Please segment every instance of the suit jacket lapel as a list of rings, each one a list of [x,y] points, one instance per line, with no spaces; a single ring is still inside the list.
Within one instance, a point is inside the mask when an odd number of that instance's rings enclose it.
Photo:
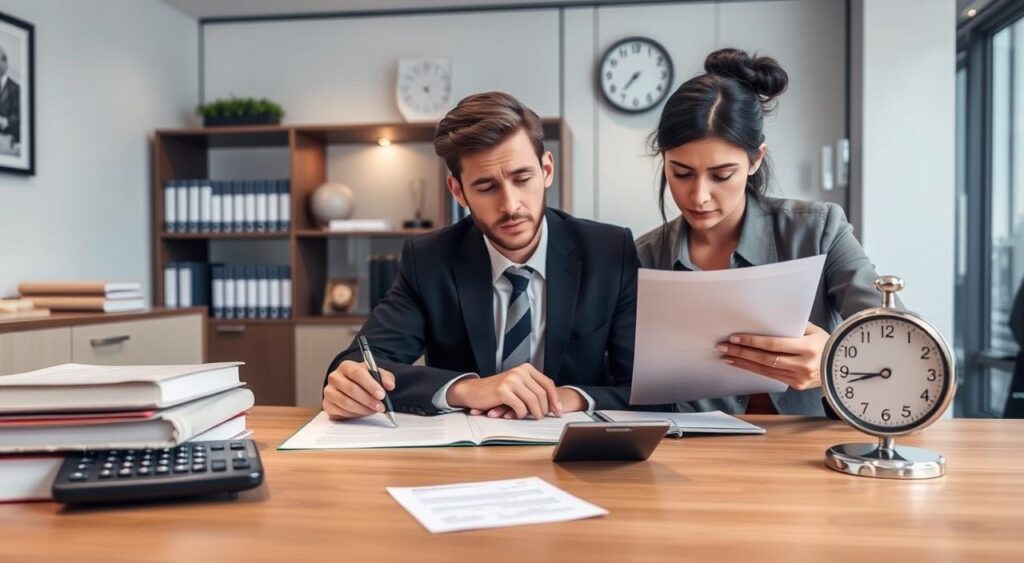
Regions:
[[[544,374],[553,379],[557,378],[561,368],[575,312],[581,275],[582,263],[575,250],[575,242],[563,219],[557,214],[549,210],[546,215],[549,230],[548,237],[546,305],[545,363]]]
[[[479,374],[484,376],[496,374],[495,357],[497,348],[495,338],[493,311],[493,299],[490,261],[481,231],[474,226],[467,231],[463,239],[461,251],[458,258],[454,261],[453,270],[461,311]]]

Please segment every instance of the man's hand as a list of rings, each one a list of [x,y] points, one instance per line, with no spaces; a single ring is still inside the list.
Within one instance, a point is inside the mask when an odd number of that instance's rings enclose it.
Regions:
[[[324,389],[322,409],[333,420],[341,420],[357,418],[384,412],[383,400],[386,389],[391,392],[395,387],[394,375],[387,370],[379,369],[383,387],[374,380],[365,364],[352,361],[344,361],[328,377],[327,384]]]
[[[562,414],[586,410],[589,405],[588,401],[576,390],[566,387],[559,387],[557,390],[559,399],[563,407]],[[501,418],[510,419],[515,418],[515,412],[509,407],[505,405],[501,405],[486,411],[479,409],[470,409],[470,415],[485,415],[491,418]]]
[[[483,378],[465,378],[455,383],[448,389],[446,400],[450,406],[468,408],[474,411],[484,412],[502,406],[508,407],[514,418],[521,419],[529,415],[536,419],[544,418],[549,412],[559,417],[564,410],[558,392],[552,380],[537,370],[531,364],[522,364],[503,373]]]

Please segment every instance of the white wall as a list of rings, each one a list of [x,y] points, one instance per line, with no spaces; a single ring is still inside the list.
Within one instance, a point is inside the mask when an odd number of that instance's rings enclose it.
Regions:
[[[14,294],[17,282],[30,279],[96,279],[141,281],[149,293],[151,240],[149,233],[150,150],[147,135],[153,128],[189,125],[190,114],[198,98],[198,23],[158,0],[46,0],[2,0],[1,10],[35,25],[36,176],[0,175],[0,295]]]
[[[757,2],[687,2],[641,5],[543,9],[218,24],[204,26],[204,95],[207,100],[232,94],[266,96],[283,103],[288,123],[400,121],[393,96],[397,59],[406,56],[448,57],[454,61],[455,100],[474,92],[499,88],[510,92],[545,117],[564,117],[573,135],[573,211],[576,215],[630,226],[638,235],[662,222],[656,204],[657,161],[646,156],[645,140],[657,124],[661,107],[640,115],[626,115],[607,107],[595,89],[594,66],[607,47],[624,36],[644,34],[668,47],[675,66],[675,86],[701,71],[704,57],[719,46],[734,45],[775,55],[792,76],[791,90],[781,98],[779,112],[765,123],[768,142],[775,159],[779,192],[788,196],[841,201],[843,193],[823,194],[817,185],[819,147],[842,136],[845,101],[843,77],[845,0],[777,0]],[[380,173],[357,170],[364,161],[330,165],[332,175],[369,178]],[[427,177],[428,183],[436,187],[439,178]]]
[[[859,237],[881,273],[899,275],[907,282],[903,297],[906,307],[923,315],[952,341],[954,297],[955,175],[955,9],[954,0],[855,0],[853,6],[853,87],[851,93],[853,123],[852,211]]]

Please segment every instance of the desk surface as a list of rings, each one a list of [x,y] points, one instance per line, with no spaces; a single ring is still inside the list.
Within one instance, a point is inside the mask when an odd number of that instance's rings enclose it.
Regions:
[[[259,407],[249,418],[266,470],[266,485],[228,502],[205,501],[120,508],[65,510],[52,503],[0,505],[0,561],[217,561],[238,560],[387,562],[391,560],[483,562],[703,560],[725,561],[926,560],[996,561],[1024,559],[1024,422],[998,420],[942,420],[924,434],[908,438],[902,443],[935,449],[947,456],[949,475],[937,480],[906,482],[851,477],[824,468],[823,451],[834,443],[860,441],[862,436],[839,423],[796,417],[746,417],[769,430],[765,436],[712,437],[665,440],[647,463],[552,465],[550,447],[531,446],[340,451],[275,451],[276,447],[314,412],[299,408]],[[606,518],[431,536],[386,494],[385,486],[414,486],[536,476],[611,511]]]

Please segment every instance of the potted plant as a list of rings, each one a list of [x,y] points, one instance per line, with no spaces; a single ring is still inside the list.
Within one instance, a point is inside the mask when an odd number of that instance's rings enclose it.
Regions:
[[[219,99],[197,106],[196,114],[203,117],[204,126],[246,125],[265,124],[279,124],[284,112],[280,105],[266,98],[238,98],[233,96],[226,99]]]

